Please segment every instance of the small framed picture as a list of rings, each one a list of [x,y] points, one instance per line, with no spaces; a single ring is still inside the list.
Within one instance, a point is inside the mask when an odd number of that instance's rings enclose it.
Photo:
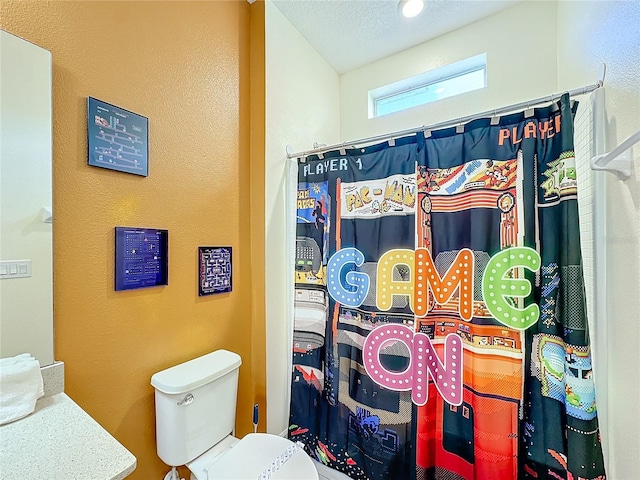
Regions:
[[[88,96],[88,165],[100,167],[143,176],[148,176],[148,119],[143,116]]]
[[[198,247],[199,279],[198,283],[199,287],[198,292],[199,296],[204,296],[221,293],[227,293],[232,291],[232,247]]]
[[[168,230],[130,227],[115,227],[115,290],[119,291],[159,286],[168,284]]]

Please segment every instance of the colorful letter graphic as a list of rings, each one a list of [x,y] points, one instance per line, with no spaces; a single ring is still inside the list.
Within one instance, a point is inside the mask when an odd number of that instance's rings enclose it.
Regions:
[[[379,260],[377,267],[377,305],[380,310],[385,311],[391,309],[394,295],[409,296],[411,309],[414,310],[413,299],[413,281],[393,280],[393,269],[398,265],[403,265],[408,268],[413,276],[414,256],[414,251],[407,249],[395,249],[387,251]]]
[[[437,270],[429,251],[423,247],[415,251],[407,249],[392,249],[383,254],[377,263],[376,303],[379,310],[386,311],[392,307],[394,296],[408,296],[411,310],[418,316],[425,316],[429,310],[429,288],[432,292],[435,300],[440,305],[449,302],[458,290],[458,310],[462,319],[468,321],[473,317],[474,268],[475,260],[473,252],[466,248],[459,251],[452,264],[442,278]],[[515,278],[515,268],[525,268],[534,272],[539,270],[541,262],[539,254],[529,247],[512,247],[499,252],[490,259],[483,274],[482,283],[483,299],[489,312],[501,323],[514,329],[525,330],[537,322],[540,314],[538,305],[532,304],[525,308],[518,308],[514,299],[525,298],[532,292],[531,282],[523,278]],[[365,272],[349,271],[342,275],[343,266],[354,263],[358,267],[364,263],[364,255],[357,249],[350,247],[337,251],[328,261],[328,292],[335,301],[349,307],[359,307],[369,293],[370,277]],[[393,272],[400,264],[410,272],[408,280],[394,280]]]
[[[474,261],[473,251],[466,249],[460,250],[453,263],[442,279],[437,271],[430,253],[426,248],[417,248],[415,267],[416,273],[414,282],[415,286],[414,313],[419,316],[425,316],[429,309],[428,298],[428,287],[432,289],[437,304],[443,304],[450,300],[457,288],[459,288],[459,314],[465,320],[471,320],[473,311]]]
[[[455,334],[450,334],[445,339],[444,364],[437,355],[430,339],[427,335],[420,333],[414,333],[412,329],[404,325],[392,324],[386,324],[375,328],[369,333],[363,345],[363,353],[365,370],[374,382],[386,388],[396,391],[405,391],[412,390],[412,400],[417,405],[423,405],[427,403],[428,397],[428,374],[430,374],[440,394],[447,403],[454,405],[462,405],[463,393],[462,379],[463,375],[463,355],[461,338]],[[410,365],[402,372],[391,371],[384,367],[380,361],[380,355],[386,345],[400,341],[406,346],[410,353]]]
[[[340,250],[333,254],[328,262],[328,289],[329,293],[334,300],[348,307],[357,307],[361,305],[368,293],[370,286],[370,279],[367,274],[355,271],[348,271],[345,276],[346,287],[341,280],[341,271],[345,265],[352,263],[359,267],[364,263],[364,256],[360,251],[355,248],[349,247]]]
[[[523,267],[535,272],[540,268],[541,260],[539,255],[534,249],[527,247],[512,247],[499,252],[491,258],[483,274],[482,288],[484,300],[489,311],[499,322],[509,327],[520,330],[525,330],[537,322],[540,312],[538,305],[532,304],[523,309],[518,308],[508,302],[505,297],[518,298],[526,298],[531,292],[531,283],[525,279],[509,278],[507,274],[516,268]]]
[[[378,384],[394,391],[407,391],[412,389],[413,337],[413,330],[407,326],[394,324],[385,324],[373,329],[366,338],[363,345],[364,366],[370,377]],[[380,362],[379,355],[386,344],[399,342],[405,345],[409,351],[412,359],[408,367],[403,372],[394,372],[387,369]]]

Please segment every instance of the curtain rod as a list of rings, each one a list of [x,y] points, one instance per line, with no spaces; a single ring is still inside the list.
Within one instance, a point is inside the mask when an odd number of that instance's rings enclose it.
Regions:
[[[402,137],[417,133],[418,132],[438,129],[455,125],[460,125],[476,119],[488,117],[495,117],[502,114],[525,108],[528,109],[536,105],[548,102],[553,102],[557,100],[567,93],[571,96],[582,95],[589,93],[603,86],[604,82],[604,78],[594,84],[571,90],[567,92],[558,93],[511,105],[459,118],[437,123],[432,125],[424,125],[419,127],[371,137],[320,147],[305,151],[294,153],[289,153],[290,147],[287,147],[287,159],[299,158],[330,151],[365,144],[375,143]]]

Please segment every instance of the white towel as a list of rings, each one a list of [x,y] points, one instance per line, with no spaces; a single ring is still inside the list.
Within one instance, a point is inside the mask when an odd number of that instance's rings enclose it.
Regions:
[[[0,425],[6,424],[25,417],[34,411],[37,399],[44,395],[43,382],[39,362],[29,354],[22,354],[18,356],[0,359]]]

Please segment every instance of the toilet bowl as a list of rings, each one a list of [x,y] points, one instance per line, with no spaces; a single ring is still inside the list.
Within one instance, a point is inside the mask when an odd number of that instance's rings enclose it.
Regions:
[[[224,440],[230,445],[223,451],[224,445],[215,447],[186,465],[192,473],[192,480],[257,480],[261,479],[286,480],[318,480],[318,474],[313,462],[302,447],[284,438],[274,435],[261,433],[249,434],[240,440],[230,437]]]

